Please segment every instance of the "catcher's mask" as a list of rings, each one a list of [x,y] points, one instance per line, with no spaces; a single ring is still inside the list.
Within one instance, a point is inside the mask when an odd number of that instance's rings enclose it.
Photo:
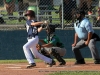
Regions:
[[[27,10],[27,13],[26,11],[25,16],[28,16],[36,18],[35,17],[35,12],[32,10]]]
[[[55,25],[48,25],[46,28],[47,34],[51,34],[55,32]]]

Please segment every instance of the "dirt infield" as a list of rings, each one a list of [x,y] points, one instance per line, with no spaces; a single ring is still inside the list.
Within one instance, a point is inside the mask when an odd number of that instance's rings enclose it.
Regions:
[[[98,64],[93,64],[93,62],[91,63],[92,62],[88,62],[84,65],[72,65],[75,63],[71,62],[67,62],[65,66],[60,67],[56,66],[58,65],[58,63],[52,67],[46,67],[46,66],[43,62],[39,62],[38,64],[37,62],[37,66],[33,68],[27,69],[26,70],[27,63],[23,63],[11,64],[0,64],[0,75],[43,75],[55,72],[59,72],[72,71],[100,71],[100,65],[99,64],[97,65]]]

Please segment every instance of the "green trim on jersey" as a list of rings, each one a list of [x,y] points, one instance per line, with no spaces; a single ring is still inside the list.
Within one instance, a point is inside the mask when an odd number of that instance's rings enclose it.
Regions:
[[[62,43],[61,42],[59,38],[55,35],[54,35],[49,42],[50,43],[54,45],[52,46],[61,47],[59,48],[64,48],[64,44]],[[43,40],[45,41],[44,42],[47,44],[48,42],[47,38]]]

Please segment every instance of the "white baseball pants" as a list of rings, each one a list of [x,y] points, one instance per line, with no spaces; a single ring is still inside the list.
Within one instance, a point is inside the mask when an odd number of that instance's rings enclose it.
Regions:
[[[36,43],[37,45],[39,40],[38,36],[35,36],[35,39],[33,36],[32,39],[28,39],[28,41],[23,47],[24,53],[26,58],[29,63],[29,64],[34,63],[35,63],[33,58],[32,55],[33,54],[35,58],[38,58],[46,62],[47,63],[52,63],[52,59],[49,58],[39,53],[37,49],[36,48]]]

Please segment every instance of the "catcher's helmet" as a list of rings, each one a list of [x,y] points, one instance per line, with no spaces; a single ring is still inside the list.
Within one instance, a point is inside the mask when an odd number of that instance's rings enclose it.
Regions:
[[[46,28],[46,30],[50,31],[48,32],[51,33],[55,32],[55,25],[48,25]]]
[[[32,10],[27,10],[27,13],[26,11],[25,16],[30,15],[28,16],[35,17],[35,12]]]

